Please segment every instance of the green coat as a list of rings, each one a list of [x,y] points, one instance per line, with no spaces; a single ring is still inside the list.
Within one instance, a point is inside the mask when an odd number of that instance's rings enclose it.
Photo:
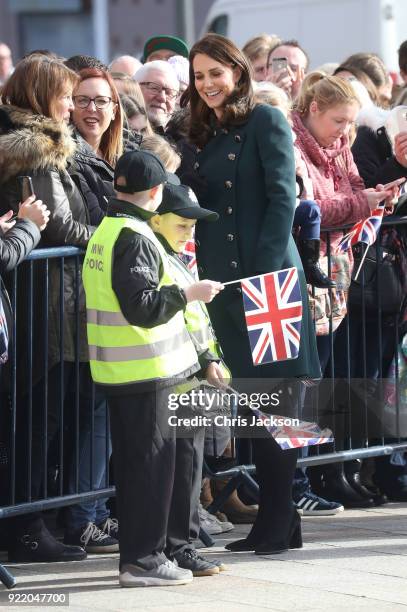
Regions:
[[[304,314],[302,324],[300,350],[298,359],[253,367],[239,284],[228,287],[208,306],[216,334],[225,354],[225,360],[235,378],[273,378],[320,377],[320,369],[314,333],[308,304],[306,283],[300,258],[291,234],[296,194],[293,143],[290,127],[280,111],[269,106],[259,105],[253,110],[246,124],[226,129],[216,128],[213,137],[198,155],[195,167],[206,186],[200,195],[201,205],[218,212],[221,218],[215,223],[197,223],[197,253],[200,277],[226,282],[232,280],[295,266],[299,270]]]

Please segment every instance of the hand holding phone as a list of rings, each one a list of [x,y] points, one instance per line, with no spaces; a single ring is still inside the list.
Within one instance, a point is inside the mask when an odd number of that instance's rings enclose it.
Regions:
[[[21,191],[21,202],[22,202],[26,200],[31,196],[35,195],[34,192],[32,180],[33,179],[29,176],[17,176],[19,183],[20,181]]]
[[[27,219],[35,223],[41,232],[45,228],[49,220],[50,212],[47,208],[45,204],[40,200],[35,200],[35,195],[31,196],[22,202],[19,209],[18,218],[23,219]]]
[[[281,58],[273,58],[272,61],[272,70],[274,74],[283,70],[287,70],[288,64],[287,58],[283,57],[279,57]]]
[[[385,190],[389,190],[395,187],[398,187],[403,184],[406,180],[405,176],[400,178],[383,185],[383,189]]]

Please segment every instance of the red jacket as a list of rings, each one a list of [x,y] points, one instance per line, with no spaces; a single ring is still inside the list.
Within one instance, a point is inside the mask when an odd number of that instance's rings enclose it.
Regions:
[[[371,215],[366,196],[362,192],[365,186],[354,162],[347,137],[340,138],[331,149],[327,149],[320,146],[303,123],[299,114],[295,112],[292,114],[293,124],[293,129],[296,135],[296,146],[300,151],[312,182],[315,200],[320,207],[322,228],[330,228],[354,223]],[[331,244],[334,248],[343,235],[343,232],[336,232],[331,234]],[[321,250],[325,253],[325,247],[321,244]]]

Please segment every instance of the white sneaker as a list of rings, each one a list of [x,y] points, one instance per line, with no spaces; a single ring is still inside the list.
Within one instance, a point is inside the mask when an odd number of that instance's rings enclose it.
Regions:
[[[190,583],[193,579],[193,575],[191,571],[177,567],[172,561],[168,560],[155,568],[147,570],[133,564],[124,564],[119,575],[119,582],[121,587],[137,587],[160,586],[165,586],[180,585]]]
[[[234,529],[234,525],[227,521],[222,522],[214,515],[213,515],[203,508],[204,507],[200,504],[198,509],[200,522],[200,526],[211,535],[216,535],[221,533],[230,531]]]

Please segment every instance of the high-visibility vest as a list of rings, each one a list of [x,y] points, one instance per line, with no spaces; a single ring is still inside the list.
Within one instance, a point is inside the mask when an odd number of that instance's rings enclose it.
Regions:
[[[213,354],[219,359],[225,380],[230,380],[231,376],[230,372],[222,360],[223,355],[212,326],[208,312],[204,303],[200,301],[194,301],[187,303],[184,313],[185,323],[190,334],[194,339],[196,345],[200,347],[201,351],[209,350]],[[176,255],[169,255],[170,272],[173,277],[176,284],[184,289],[197,282],[194,276]]]
[[[105,217],[88,243],[83,269],[83,282],[86,294],[87,328],[91,372],[94,382],[105,385],[118,385],[157,380],[174,377],[186,371],[198,362],[197,354],[186,327],[182,309],[178,312],[166,323],[147,329],[130,324],[122,314],[118,300],[112,288],[112,268],[113,250],[118,237],[123,228],[129,228],[153,242],[161,257],[163,273],[157,288],[174,284],[174,280],[169,271],[168,255],[147,224],[143,221],[130,217]]]

